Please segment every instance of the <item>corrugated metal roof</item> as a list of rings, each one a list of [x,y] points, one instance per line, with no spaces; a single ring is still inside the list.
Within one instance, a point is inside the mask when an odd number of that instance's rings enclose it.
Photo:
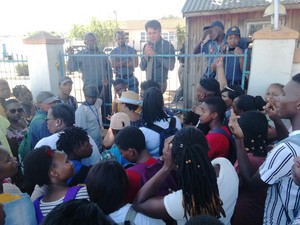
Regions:
[[[243,8],[266,6],[270,4],[271,0],[186,0],[186,1],[183,7],[182,12],[183,14],[187,13],[200,12],[205,12],[221,10],[225,10]],[[300,0],[282,0],[281,3],[285,5],[286,4],[293,4],[300,3]]]

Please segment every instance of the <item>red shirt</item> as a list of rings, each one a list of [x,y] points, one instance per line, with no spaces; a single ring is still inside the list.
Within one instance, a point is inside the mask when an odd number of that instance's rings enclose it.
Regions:
[[[129,182],[129,189],[126,195],[125,202],[127,202],[132,203],[134,200],[137,193],[141,187],[141,175],[135,171],[129,170],[131,169],[126,169],[127,174]],[[152,157],[151,157],[143,164],[150,165],[154,164],[156,163],[156,159]],[[141,173],[143,172],[145,171],[141,171]],[[136,167],[134,166],[133,166],[131,167]]]
[[[229,153],[230,145],[230,143],[228,139],[224,134],[210,131],[206,136],[207,141],[210,148],[208,155],[209,159],[212,160],[216,158],[221,157],[227,158]],[[229,136],[231,135],[229,131],[226,126],[222,126],[221,129],[223,129],[228,135]]]

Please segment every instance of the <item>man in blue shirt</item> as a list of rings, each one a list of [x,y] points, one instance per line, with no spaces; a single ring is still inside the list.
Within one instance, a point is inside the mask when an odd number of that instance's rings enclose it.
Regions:
[[[137,93],[139,92],[139,83],[137,79],[134,75],[134,70],[138,65],[138,60],[137,53],[135,49],[127,45],[126,44],[126,40],[125,33],[122,31],[118,31],[116,34],[116,40],[119,46],[112,50],[110,54],[110,61],[115,74],[116,74],[116,79],[123,79],[126,83],[128,87],[128,89]],[[122,56],[117,56],[120,55],[125,55],[124,57]]]

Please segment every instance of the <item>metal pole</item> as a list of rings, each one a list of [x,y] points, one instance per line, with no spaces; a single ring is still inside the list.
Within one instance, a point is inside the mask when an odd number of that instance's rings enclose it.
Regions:
[[[274,2],[274,28],[275,32],[277,30],[279,30],[279,0],[273,0]]]

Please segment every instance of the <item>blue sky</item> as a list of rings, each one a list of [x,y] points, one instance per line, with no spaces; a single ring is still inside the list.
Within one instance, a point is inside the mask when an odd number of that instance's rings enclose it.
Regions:
[[[0,35],[9,34],[17,34],[19,35],[39,30],[67,32],[71,28],[72,24],[83,24],[88,22],[93,16],[105,20],[116,20],[114,19],[121,20],[158,19],[164,16],[173,15],[182,17],[181,10],[186,0],[112,0],[104,1],[106,0],[72,0],[53,0],[49,1],[33,0],[10,0],[1,2],[0,25]]]

